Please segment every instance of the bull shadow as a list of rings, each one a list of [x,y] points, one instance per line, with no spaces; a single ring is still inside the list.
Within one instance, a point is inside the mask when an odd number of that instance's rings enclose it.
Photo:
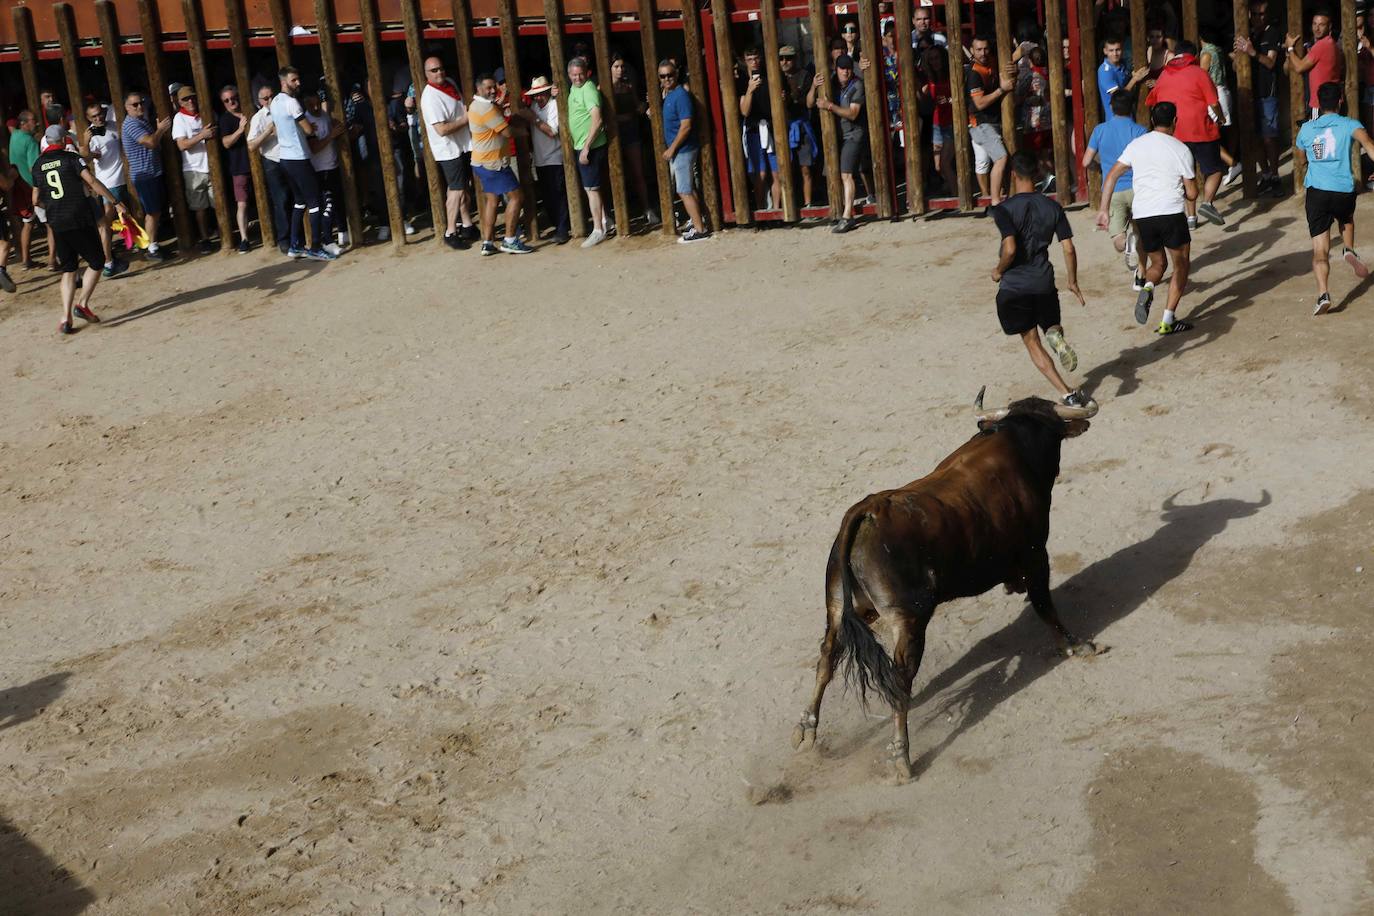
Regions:
[[[23,685],[0,690],[0,731],[16,726],[37,716],[62,694],[70,677],[70,671],[52,674]]]
[[[1161,525],[1148,539],[1122,548],[1076,573],[1053,590],[1056,605],[1067,628],[1081,638],[1094,641],[1117,622],[1136,611],[1157,592],[1188,569],[1196,553],[1235,520],[1249,517],[1271,504],[1271,495],[1265,490],[1257,502],[1222,498],[1193,505],[1176,505],[1177,493],[1162,504]],[[957,724],[939,744],[925,751],[912,765],[918,776],[964,733],[981,723],[995,708],[1070,659],[1044,649],[1052,644],[1049,630],[1028,605],[1017,619],[979,642],[923,686],[910,705],[919,714],[921,726],[945,715],[957,717]],[[1110,663],[1108,654],[1100,663]]]
[[[283,293],[298,282],[313,276],[325,267],[323,262],[300,260],[290,260],[256,269],[218,283],[186,290],[105,319],[102,326],[106,328],[113,327],[183,306],[209,300],[224,294],[259,289],[265,298]]]
[[[23,830],[4,816],[0,816],[0,912],[13,916],[70,916],[82,912],[95,902],[95,896],[65,867],[59,864],[26,836]]]

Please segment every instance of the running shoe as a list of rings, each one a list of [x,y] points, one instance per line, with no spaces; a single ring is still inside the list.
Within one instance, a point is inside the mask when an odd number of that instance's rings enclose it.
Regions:
[[[417,230],[415,228],[410,222],[405,222],[403,225],[404,229],[404,233],[407,237],[415,234]]]
[[[1045,332],[1045,338],[1053,351],[1058,357],[1061,365],[1065,371],[1071,372],[1076,369],[1078,361],[1075,351],[1066,341],[1062,332],[1054,329]]]
[[[1143,276],[1136,272],[1133,276],[1132,287],[1133,291],[1139,292],[1144,289],[1144,287],[1146,280]]]
[[[4,267],[0,267],[0,288],[9,293],[13,293],[17,291],[17,286]]]
[[[1061,400],[1065,406],[1079,408],[1088,408],[1094,404],[1091,398],[1084,392],[1080,389],[1076,389],[1063,396]]]
[[[304,251],[304,257],[308,259],[320,261],[332,261],[336,260],[336,256],[321,247]]]
[[[307,253],[304,249],[296,248],[289,248],[285,255],[291,259],[301,259],[306,257]]]
[[[556,245],[563,245],[570,241],[570,234],[558,233],[554,235],[553,239]]]
[[[1186,219],[1187,228],[1191,231],[1196,231],[1198,227],[1198,221],[1196,216],[1187,216]]]
[[[127,271],[129,268],[128,264],[122,261],[114,260],[111,265],[107,266],[102,269],[102,278],[109,279],[115,277]]]
[[[88,307],[77,304],[74,308],[74,314],[86,321],[93,324],[100,323],[101,319]]]
[[[469,247],[465,240],[456,231],[448,233],[444,237],[444,243],[450,248],[456,250],[462,250]]]
[[[499,253],[497,247],[493,242],[483,241],[481,245],[480,252],[481,256],[491,256]]]
[[[1230,168],[1223,179],[1222,186],[1230,186],[1235,180],[1241,176],[1243,170],[1241,162],[1237,161]]]
[[[1226,222],[1224,218],[1212,203],[1206,202],[1199,204],[1197,209],[1199,214],[1210,222],[1218,226],[1224,226]]]
[[[1138,323],[1142,325],[1147,324],[1150,309],[1153,298],[1153,286],[1143,286],[1140,291],[1135,304],[1135,318]]]
[[[513,241],[507,241],[503,240],[499,247],[500,252],[511,254],[524,254],[533,253],[534,249],[518,238]]]
[[[321,246],[321,249],[337,258],[342,254],[342,248],[336,243],[331,242]]]
[[[694,228],[690,228],[677,240],[681,244],[687,244],[705,240],[710,238],[710,231],[699,232]]]
[[[1327,313],[1331,307],[1332,303],[1329,293],[1321,293],[1318,298],[1313,312],[1313,316],[1319,316]]]
[[[251,252],[251,244],[245,239],[240,241],[237,247],[237,253],[244,254]]]
[[[606,237],[604,231],[594,229],[581,244],[583,249],[594,247],[602,242]],[[488,243],[484,243],[484,255],[485,253],[485,245]]]
[[[457,231],[460,237],[467,241],[477,241],[480,237],[480,232],[478,228],[475,224],[470,224],[462,227]]]
[[[1343,248],[1343,257],[1360,279],[1364,279],[1370,276],[1370,270],[1355,251],[1349,248]]]
[[[1166,335],[1188,331],[1192,329],[1193,325],[1187,321],[1176,320],[1171,323],[1161,322],[1155,332],[1160,335]]]
[[[149,249],[145,252],[145,257],[148,261],[157,262],[163,262],[167,260],[168,256],[162,249]]]
[[[855,228],[855,220],[847,218],[840,218],[835,223],[832,229],[832,233],[840,234],[848,232]]]
[[[1126,233],[1124,252],[1126,266],[1135,271],[1139,265],[1139,258],[1136,244],[1137,240],[1135,229],[1133,222],[1128,222]]]
[[[63,321],[59,326],[60,333],[64,335],[71,335],[77,333],[77,330],[70,321]]]

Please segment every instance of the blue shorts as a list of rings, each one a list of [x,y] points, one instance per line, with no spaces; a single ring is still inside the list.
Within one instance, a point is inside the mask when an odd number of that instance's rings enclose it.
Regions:
[[[156,216],[162,213],[166,204],[164,177],[158,174],[157,176],[141,176],[132,179],[140,203],[145,213]]]
[[[599,147],[594,147],[589,151],[587,164],[582,164],[581,157],[581,150],[574,151],[583,188],[587,190],[598,190],[607,158],[607,144],[603,144]]]
[[[1257,130],[1262,138],[1270,139],[1279,137],[1279,105],[1277,97],[1256,99]]]
[[[954,144],[954,135],[953,128],[939,125],[932,125],[932,143],[933,147],[942,149],[947,147],[952,149]]]
[[[672,159],[670,165],[676,193],[681,196],[694,193],[694,174],[699,151],[695,148],[690,149],[679,149]]]
[[[490,194],[504,195],[519,189],[519,182],[509,166],[496,170],[491,170],[474,164],[471,169],[476,178],[480,181],[483,193]]]
[[[757,129],[750,129],[746,127],[745,131],[747,162],[747,170],[752,174],[762,174],[766,171],[776,173],[778,169],[777,157],[775,152],[764,152]],[[767,169],[763,166],[766,160]]]

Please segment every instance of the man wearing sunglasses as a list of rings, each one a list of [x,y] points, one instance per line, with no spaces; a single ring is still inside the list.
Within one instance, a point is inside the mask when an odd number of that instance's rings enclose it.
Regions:
[[[438,57],[428,57],[424,62],[426,84],[420,92],[419,106],[426,133],[426,139],[443,176],[446,189],[446,224],[443,229],[444,242],[452,249],[468,249],[470,241],[478,236],[469,207],[467,191],[471,164],[472,138],[469,126],[467,107],[456,84],[446,76],[444,64]]]
[[[206,142],[214,138],[216,132],[214,124],[205,124],[198,109],[198,97],[193,87],[181,86],[176,95],[178,109],[172,120],[171,135],[181,153],[185,192],[188,206],[194,214],[200,239],[200,251],[205,254],[213,253],[214,247],[211,242],[209,211],[213,203],[209,169],[209,160]]]
[[[150,241],[146,256],[151,261],[163,261],[167,256],[159,249],[157,229],[166,203],[160,146],[162,138],[171,127],[171,118],[154,121],[151,100],[139,90],[127,94],[124,100],[126,115],[122,127],[122,141],[129,168],[129,175],[145,213],[145,230]]]
[[[103,212],[97,225],[104,253],[103,278],[111,278],[127,269],[127,265],[113,257],[111,222],[116,214],[115,201],[127,201],[123,173],[124,169],[119,134],[107,126],[107,105],[99,102],[91,102],[84,108],[88,125],[80,138],[80,154],[87,162],[95,178],[110,191],[112,199],[105,202]]]
[[[218,116],[219,139],[226,153],[227,165],[231,178],[236,209],[236,221],[240,237],[237,253],[247,253],[250,249],[248,238],[248,209],[251,190],[251,172],[246,138],[250,120],[243,111],[237,87],[226,85],[219,91],[220,100],[224,109]]]
[[[662,117],[664,136],[668,144],[662,156],[670,165],[675,190],[682,202],[692,225],[680,238],[680,243],[691,243],[709,238],[695,191],[694,177],[699,148],[694,132],[692,99],[686,89],[679,84],[676,62],[665,58],[658,64],[657,71],[660,93],[663,100]]]
[[[285,255],[289,252],[291,195],[286,177],[280,165],[280,156],[271,109],[271,103],[276,92],[270,85],[264,85],[257,89],[255,96],[258,107],[250,122],[247,138],[248,152],[260,155],[271,202],[275,242],[280,252]]]

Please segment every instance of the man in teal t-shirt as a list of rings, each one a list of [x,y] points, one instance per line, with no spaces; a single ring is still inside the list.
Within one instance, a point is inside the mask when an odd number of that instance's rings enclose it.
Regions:
[[[1306,161],[1306,212],[1313,249],[1313,265],[1319,294],[1313,315],[1322,315],[1332,307],[1328,284],[1329,275],[1330,227],[1334,222],[1341,232],[1343,245],[1342,255],[1360,279],[1368,278],[1369,270],[1354,249],[1355,182],[1352,167],[1352,146],[1356,141],[1374,158],[1374,142],[1359,121],[1338,114],[1344,90],[1340,83],[1321,84],[1317,92],[1319,117],[1302,125],[1295,142],[1295,156]]]
[[[31,244],[32,230],[35,219],[31,189],[33,185],[32,168],[40,154],[37,133],[39,129],[37,119],[31,111],[25,110],[19,113],[16,126],[10,133],[9,158],[27,187],[13,189],[10,194],[13,211],[22,221],[20,236],[20,262],[26,267],[31,266]],[[53,248],[50,237],[49,252]],[[50,252],[50,263],[54,257]]]
[[[589,77],[589,68],[586,59],[575,56],[568,64],[570,88],[568,92],[568,129],[577,157],[579,171],[584,189],[587,195],[593,230],[581,246],[588,249],[598,244],[605,238],[605,209],[600,190],[601,179],[605,169],[607,140],[602,113],[602,97],[596,84]]]

